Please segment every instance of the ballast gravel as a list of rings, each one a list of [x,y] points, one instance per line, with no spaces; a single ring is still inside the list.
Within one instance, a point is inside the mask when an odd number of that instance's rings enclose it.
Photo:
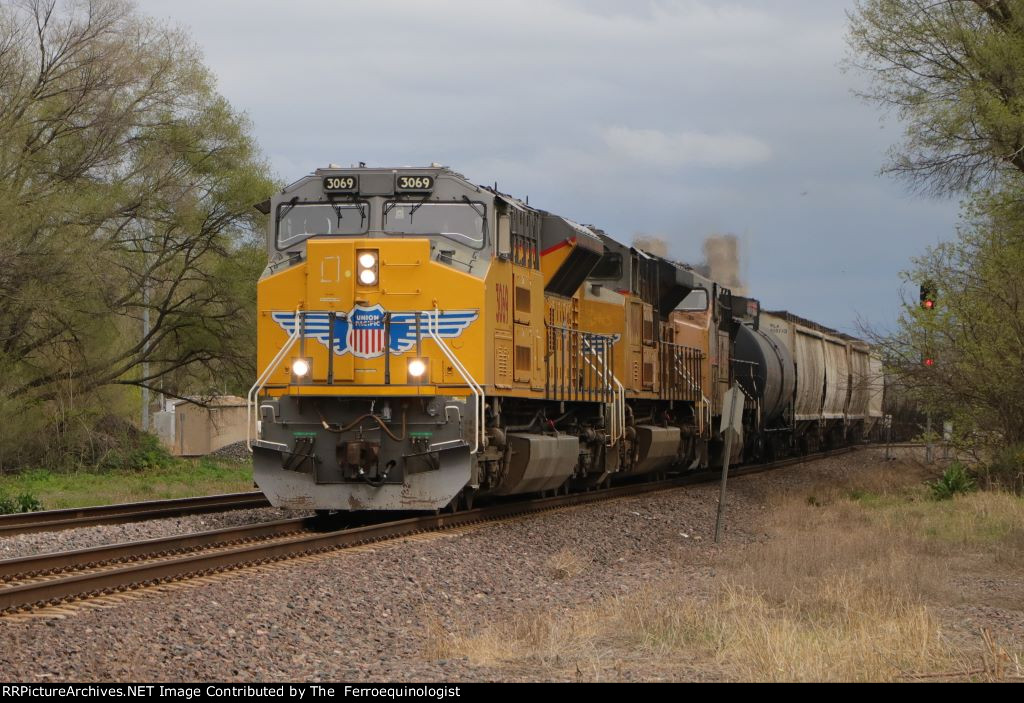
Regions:
[[[324,681],[532,680],[530,668],[511,672],[475,665],[464,659],[431,659],[426,645],[429,628],[482,625],[536,611],[563,612],[643,588],[667,572],[684,578],[696,592],[714,587],[714,558],[718,552],[764,538],[757,528],[767,509],[766,489],[785,490],[813,479],[837,477],[882,460],[882,450],[868,449],[730,481],[727,534],[720,547],[712,542],[718,485],[703,485],[612,501],[481,526],[468,531],[402,540],[266,569],[239,571],[204,584],[168,592],[149,591],[104,609],[78,608],[63,618],[0,619],[0,669],[8,681]],[[601,679],[648,680],[656,675],[637,663],[600,673]],[[550,559],[560,553],[574,554],[584,566],[576,574],[555,574]],[[691,679],[706,675],[681,665],[669,677]]]

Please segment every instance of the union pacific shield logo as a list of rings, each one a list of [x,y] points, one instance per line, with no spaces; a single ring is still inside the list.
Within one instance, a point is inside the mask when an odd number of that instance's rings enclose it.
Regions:
[[[359,358],[368,359],[380,356],[388,349],[393,355],[401,355],[416,346],[418,328],[420,339],[429,339],[431,331],[441,338],[456,338],[479,317],[479,311],[474,309],[405,311],[391,313],[389,325],[385,325],[385,311],[380,304],[370,307],[356,306],[346,314],[338,314],[332,319],[328,311],[310,311],[304,314],[304,337],[317,340],[326,347],[331,347],[336,355],[350,353]],[[271,313],[274,320],[290,336],[298,323],[295,312],[276,311]]]
[[[382,306],[378,305],[370,308],[357,306],[349,313],[349,327],[347,345],[354,357],[367,359],[380,356],[385,348],[384,313]]]

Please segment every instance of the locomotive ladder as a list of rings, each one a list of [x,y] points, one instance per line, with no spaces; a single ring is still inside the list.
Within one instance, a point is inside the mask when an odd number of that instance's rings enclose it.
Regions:
[[[680,367],[677,358],[677,371],[681,372],[681,376],[686,379],[692,389],[696,392],[699,397],[698,406],[698,430],[701,436],[703,436],[704,428],[711,426],[711,407],[710,400],[703,393],[700,385],[684,367]]]
[[[546,361],[546,396],[556,400],[589,401],[601,401],[610,406],[608,446],[614,446],[624,433],[625,423],[625,388],[613,373],[612,348],[616,341],[613,335],[586,332],[549,323],[545,326],[548,339]]]
[[[693,394],[694,401],[696,408],[696,417],[699,435],[703,436],[705,428],[711,426],[711,402],[704,394],[700,381],[686,364],[687,352],[698,355],[690,358],[698,360],[703,357],[702,353],[696,349],[679,345],[671,342],[661,342],[664,355],[666,351],[671,354],[671,359],[666,363],[674,372],[672,380],[676,379],[683,380]]]
[[[624,387],[611,370],[603,354],[596,353],[592,346],[591,340],[599,337],[601,345],[606,345],[608,352],[614,344],[614,338],[602,335],[585,334],[584,339],[584,348],[591,353],[582,354],[584,362],[604,380],[612,395],[611,414],[609,425],[610,435],[608,446],[612,448],[623,435],[625,424],[625,406]],[[600,363],[600,370],[594,363],[591,358]]]
[[[252,452],[252,440],[253,412],[260,392],[271,376],[305,330],[304,318],[301,317],[302,311],[297,309],[295,315],[296,324],[292,333],[277,354],[260,375],[247,394],[247,435],[246,440],[248,450]]]
[[[473,377],[440,336],[440,310],[435,306],[433,313],[427,312],[427,331],[429,335],[465,381],[476,400],[475,414],[476,422],[473,453],[477,453],[482,448],[486,448],[487,444],[485,421],[486,423],[485,393],[484,389]]]

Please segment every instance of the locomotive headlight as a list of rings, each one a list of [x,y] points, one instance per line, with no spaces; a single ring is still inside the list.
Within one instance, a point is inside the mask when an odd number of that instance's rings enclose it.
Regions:
[[[376,284],[378,280],[378,254],[376,250],[363,250],[357,252],[356,258],[358,266],[357,278],[361,285],[370,286]]]
[[[424,359],[417,358],[409,360],[408,367],[408,372],[411,377],[418,379],[423,376],[427,369],[427,365]]]
[[[291,371],[295,377],[300,378],[307,376],[310,370],[310,365],[308,361],[304,359],[296,359],[292,364]]]

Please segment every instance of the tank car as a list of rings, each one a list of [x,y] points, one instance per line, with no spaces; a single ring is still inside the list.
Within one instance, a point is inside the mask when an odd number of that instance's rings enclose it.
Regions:
[[[714,461],[722,392],[732,382],[732,341],[737,329],[730,292],[688,268],[616,241],[604,231],[531,206],[494,188],[474,185],[453,170],[435,165],[427,168],[324,168],[287,187],[260,207],[268,216],[268,266],[258,284],[258,378],[248,397],[257,428],[252,442],[255,480],[275,506],[324,510],[436,510],[486,496],[552,492],[606,485],[620,477],[660,473],[674,466],[695,467]]]
[[[755,301],[748,301],[746,310],[734,311],[738,325],[735,347],[735,376],[746,392],[759,399],[756,417],[750,417],[745,446],[746,455],[755,458],[772,458],[796,451],[804,453],[861,440],[870,434],[882,416],[881,398],[883,386],[881,363],[864,342],[785,311],[762,312]]]

